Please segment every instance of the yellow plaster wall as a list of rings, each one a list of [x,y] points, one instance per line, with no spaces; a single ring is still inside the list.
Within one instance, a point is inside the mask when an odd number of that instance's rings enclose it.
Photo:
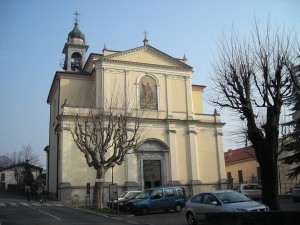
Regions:
[[[64,103],[65,99],[67,99],[67,103],[72,106],[81,106],[94,105],[95,99],[94,95],[92,82],[90,80],[72,79],[61,79],[60,86],[60,101],[62,105]]]
[[[88,182],[94,183],[96,178],[96,172],[94,168],[92,167],[88,167],[88,166],[83,153],[79,150],[73,141],[71,134],[68,131],[64,131],[64,141],[63,146],[64,144],[63,153],[62,151],[63,159],[62,166],[63,170],[62,177],[63,181],[61,182],[70,182],[72,185],[76,186],[85,184]]]
[[[95,181],[96,177],[96,170],[92,167],[88,167],[87,163],[85,159],[84,155],[77,147],[73,142],[70,133],[66,130],[63,135],[65,136],[63,145],[64,145],[62,154],[63,158],[62,167],[63,170],[62,175],[62,182],[69,182],[73,186],[80,186],[89,182],[93,185]],[[121,185],[125,183],[125,162],[120,166],[116,165],[114,168],[114,183],[117,183]],[[111,182],[112,178],[111,169],[109,169],[106,174],[105,178],[105,182]]]
[[[171,88],[171,99],[172,104],[171,108],[173,112],[186,112],[186,90],[185,85],[186,87],[185,80],[183,79],[172,79],[170,80]]]
[[[119,185],[124,185],[126,180],[126,176],[125,174],[126,170],[126,166],[124,161],[123,164],[119,166],[120,165],[116,165],[113,169],[113,182],[118,184]],[[105,181],[106,182],[112,182],[112,169],[110,169],[106,172]]]
[[[194,88],[192,92],[193,99],[194,113],[202,114],[203,112],[203,107],[202,96],[202,92],[198,90],[194,90]]]
[[[216,145],[214,137],[214,133],[213,130],[210,130],[206,129],[206,131],[198,133],[197,136],[197,145],[198,157],[200,176],[200,180],[204,183],[216,182],[219,181],[218,174],[217,158],[216,153]],[[223,157],[223,155],[220,156]]]

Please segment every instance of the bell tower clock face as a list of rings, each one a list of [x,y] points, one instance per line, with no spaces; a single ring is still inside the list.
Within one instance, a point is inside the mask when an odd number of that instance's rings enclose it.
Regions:
[[[71,70],[74,71],[81,71],[82,69],[82,58],[81,54],[80,54],[77,52],[76,52],[72,54],[71,61]]]

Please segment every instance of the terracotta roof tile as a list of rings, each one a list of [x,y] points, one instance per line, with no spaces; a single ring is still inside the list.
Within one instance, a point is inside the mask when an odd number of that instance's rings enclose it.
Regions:
[[[226,164],[229,163],[237,161],[249,159],[254,158],[255,160],[255,152],[252,146],[250,146],[246,147],[237,149],[234,150],[230,149],[226,152],[224,154],[225,162]]]

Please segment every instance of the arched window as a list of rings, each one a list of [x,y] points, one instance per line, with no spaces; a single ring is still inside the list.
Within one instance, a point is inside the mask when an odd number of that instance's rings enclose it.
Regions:
[[[143,76],[140,80],[140,108],[143,109],[157,110],[158,109],[157,92],[157,86],[155,80],[151,76],[145,75],[147,76]]]
[[[80,53],[76,52],[72,54],[71,59],[71,67],[72,71],[81,71],[82,69],[82,57]]]

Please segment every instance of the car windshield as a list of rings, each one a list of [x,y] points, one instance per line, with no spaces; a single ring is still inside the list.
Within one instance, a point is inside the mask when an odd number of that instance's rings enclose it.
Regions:
[[[128,192],[122,192],[121,195],[120,193],[118,197],[120,198],[124,198],[127,193]]]
[[[244,195],[236,192],[222,192],[220,193],[215,193],[215,194],[219,199],[221,201],[225,204],[235,203],[238,202],[242,202],[251,201],[251,199]]]
[[[140,199],[145,199],[149,198],[149,197],[153,191],[154,190],[145,190],[145,191],[135,197],[135,198]]]

